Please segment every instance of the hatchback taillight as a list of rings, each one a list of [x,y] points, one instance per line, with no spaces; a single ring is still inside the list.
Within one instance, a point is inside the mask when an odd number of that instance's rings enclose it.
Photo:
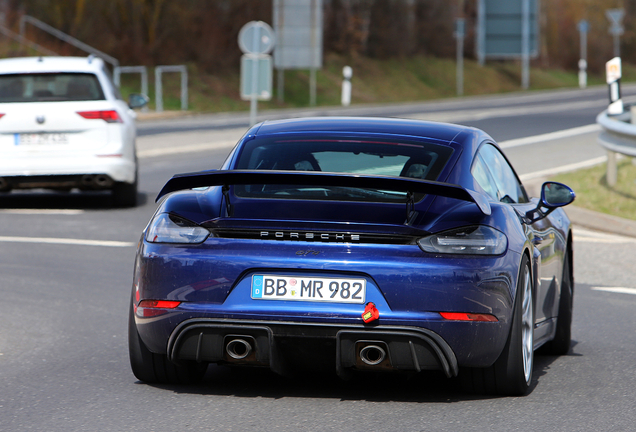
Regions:
[[[2,118],[5,114],[4,113],[0,113],[0,118]]]
[[[108,123],[114,123],[118,122],[121,123],[122,121],[116,110],[101,110],[99,111],[82,111],[76,113],[84,118],[89,119],[100,119],[105,121]]]

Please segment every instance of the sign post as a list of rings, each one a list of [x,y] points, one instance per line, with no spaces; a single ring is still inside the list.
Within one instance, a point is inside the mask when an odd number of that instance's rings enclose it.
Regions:
[[[577,26],[580,34],[580,59],[578,64],[579,68],[579,87],[582,89],[586,88],[587,84],[587,71],[586,73],[587,65],[587,34],[589,30],[589,23],[583,19],[579,21]]]
[[[606,63],[606,77],[609,88],[609,95],[610,103],[608,107],[608,115],[618,115],[623,113],[624,108],[620,92],[620,80],[622,75],[621,62],[621,57],[616,57]]]
[[[256,123],[257,107],[257,100],[270,100],[272,95],[272,65],[271,56],[267,54],[272,50],[275,44],[275,39],[273,30],[269,25],[261,21],[251,21],[242,27],[239,33],[238,40],[239,46],[244,54],[241,59],[241,98],[245,100],[250,100],[250,127]]]
[[[463,66],[464,48],[465,26],[465,22],[464,18],[456,18],[455,23],[456,24],[454,36],[457,42],[456,53],[456,79],[457,95],[462,96],[464,91],[463,76]]]
[[[343,77],[341,98],[341,102],[342,106],[349,106],[351,102],[351,92],[352,88],[351,84],[352,72],[352,68],[349,66],[343,66]]]

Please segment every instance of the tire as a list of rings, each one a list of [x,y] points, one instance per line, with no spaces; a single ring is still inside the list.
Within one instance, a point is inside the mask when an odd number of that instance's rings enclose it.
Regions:
[[[528,258],[524,255],[521,263],[513,311],[511,328],[508,338],[500,356],[494,364],[487,368],[473,368],[463,369],[460,374],[464,388],[469,391],[476,393],[495,394],[509,396],[522,396],[528,393],[532,377],[534,358],[533,342],[534,316],[531,273]]]
[[[153,353],[149,351],[141,339],[138,333],[135,322],[133,308],[131,303],[129,318],[129,354],[130,362],[133,373],[139,380],[147,383],[168,384],[193,384],[201,381],[207,369],[207,364],[203,363],[189,362],[182,366],[176,365],[168,360],[166,355]]]
[[[573,283],[570,263],[572,259],[569,248],[566,252],[563,265],[563,273],[560,292],[559,308],[555,335],[554,339],[543,346],[541,350],[541,354],[556,355],[564,355],[569,352],[571,344],[571,326],[573,311]]]
[[[135,207],[137,203],[138,184],[135,178],[135,182],[131,184],[127,183],[121,182],[116,183],[113,187],[112,192],[113,203],[115,207]]]

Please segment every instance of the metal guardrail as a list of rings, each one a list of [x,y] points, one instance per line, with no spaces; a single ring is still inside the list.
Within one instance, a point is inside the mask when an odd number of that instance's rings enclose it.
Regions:
[[[147,96],[148,94],[148,77],[147,68],[144,66],[119,66],[114,68],[113,76],[113,80],[116,86],[120,88],[121,74],[124,73],[139,73],[141,76],[141,93]],[[140,110],[143,112],[148,112],[148,106],[146,105]]]
[[[164,65],[155,67],[155,86],[156,108],[156,112],[163,112],[162,74],[165,72],[181,72],[181,110],[188,110],[188,75],[186,65],[176,65],[174,66]]]
[[[24,37],[27,22],[29,23],[67,43],[68,43],[88,53],[93,54],[101,58],[115,67],[119,66],[119,61],[113,57],[106,54],[53,27],[29,15],[23,15],[20,19],[20,37]]]
[[[617,154],[621,154],[636,158],[636,124],[632,124],[632,115],[630,111],[614,116],[609,116],[606,110],[597,115],[596,121],[603,128],[598,136],[598,143],[607,150],[608,155],[607,170],[607,183],[611,186],[615,185],[617,181]]]
[[[25,45],[41,54],[52,56],[56,56],[60,54],[29,40],[23,36],[14,32],[6,27],[0,24],[0,33],[19,43]]]

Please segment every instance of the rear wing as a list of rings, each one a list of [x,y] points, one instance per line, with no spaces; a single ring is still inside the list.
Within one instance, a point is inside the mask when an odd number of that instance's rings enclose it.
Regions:
[[[441,196],[475,203],[484,215],[491,215],[491,208],[487,198],[484,194],[464,188],[458,185],[447,183],[404,177],[379,176],[342,173],[331,173],[308,171],[243,170],[216,170],[174,175],[164,186],[157,196],[156,201],[171,192],[202,187],[255,184],[299,185],[366,188],[402,192],[421,193]]]

